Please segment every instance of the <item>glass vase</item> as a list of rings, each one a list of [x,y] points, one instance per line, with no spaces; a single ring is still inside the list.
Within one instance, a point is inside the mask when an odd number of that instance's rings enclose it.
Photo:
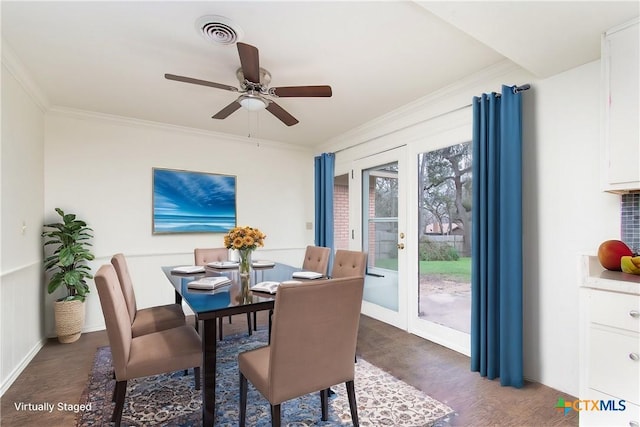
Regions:
[[[250,274],[252,262],[251,257],[252,253],[252,249],[238,249],[239,255],[239,272],[240,276],[249,276]]]
[[[240,292],[238,296],[238,302],[242,305],[251,303],[252,297],[250,291],[250,275],[240,275]]]

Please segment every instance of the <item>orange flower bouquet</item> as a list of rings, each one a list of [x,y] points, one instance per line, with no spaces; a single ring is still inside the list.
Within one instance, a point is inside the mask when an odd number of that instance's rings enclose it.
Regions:
[[[239,264],[240,274],[248,274],[251,266],[251,252],[258,247],[263,247],[266,235],[258,229],[247,226],[242,227],[235,227],[228,232],[224,237],[224,244],[226,248],[238,250],[240,256],[240,260]]]

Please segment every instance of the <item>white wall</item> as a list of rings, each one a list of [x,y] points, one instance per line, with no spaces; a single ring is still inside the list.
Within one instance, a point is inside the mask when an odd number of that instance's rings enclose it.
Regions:
[[[43,314],[42,260],[40,240],[44,196],[43,175],[44,111],[14,76],[14,69],[7,67],[3,56],[2,71],[2,117],[0,178],[1,182],[0,231],[1,238],[0,277],[0,391],[4,392],[43,344]]]
[[[533,88],[523,93],[524,126],[523,140],[524,342],[524,369],[526,378],[577,396],[578,392],[578,318],[579,254],[595,253],[601,240],[620,237],[620,197],[599,191],[600,65],[597,61],[544,80],[537,80],[510,64],[501,64],[357,129],[328,142],[322,149],[326,151],[338,151],[336,158],[336,174],[345,173],[353,160],[399,145],[407,145],[410,153],[422,150],[426,140],[440,141],[439,136],[465,124],[460,121],[460,114],[467,109],[469,125],[471,121],[471,110],[467,107],[472,97],[483,92],[500,91],[500,82],[508,85],[530,83]],[[409,182],[407,191],[417,193],[416,184]],[[409,158],[408,165],[416,164],[415,158]]]
[[[94,231],[93,249],[97,258],[92,267],[107,263],[113,254],[121,252],[127,256],[134,283],[138,305],[144,307],[173,301],[173,291],[160,269],[161,265],[192,264],[194,247],[221,247],[223,234],[208,234],[152,235],[152,168],[155,167],[237,175],[237,202],[238,224],[259,227],[267,236],[261,257],[295,264],[302,259],[303,247],[313,243],[313,230],[306,230],[306,222],[313,222],[313,156],[309,150],[273,142],[242,138],[92,114],[55,110],[46,114],[45,163],[45,189],[44,206],[46,219],[56,218],[55,207],[75,213],[89,224]],[[97,294],[92,282],[92,293],[87,302],[86,330],[102,329],[104,325]],[[51,298],[46,307],[46,334],[52,334]]]
[[[525,155],[533,161],[524,164],[524,196],[525,342],[525,375],[545,384],[578,396],[578,318],[579,254],[595,254],[600,243],[605,240],[620,237],[620,197],[600,191],[600,77],[600,62],[596,61],[541,81],[535,82],[534,89],[524,95],[525,109],[531,115],[524,120]]]

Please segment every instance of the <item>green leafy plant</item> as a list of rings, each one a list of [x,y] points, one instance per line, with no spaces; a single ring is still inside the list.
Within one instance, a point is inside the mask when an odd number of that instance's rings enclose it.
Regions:
[[[434,242],[423,239],[420,243],[419,248],[420,260],[425,261],[457,261],[460,257],[458,251],[452,246],[446,243]]]
[[[54,245],[53,254],[44,258],[44,268],[46,272],[53,272],[48,285],[48,294],[52,293],[62,286],[66,287],[67,293],[66,297],[60,298],[59,301],[84,300],[89,291],[87,280],[92,278],[91,271],[87,263],[95,258],[88,248],[92,244],[88,241],[93,238],[92,229],[83,221],[76,218],[75,214],[66,214],[60,209],[56,207],[56,211],[62,218],[62,222],[44,225],[44,230],[42,234],[44,238],[44,247]]]

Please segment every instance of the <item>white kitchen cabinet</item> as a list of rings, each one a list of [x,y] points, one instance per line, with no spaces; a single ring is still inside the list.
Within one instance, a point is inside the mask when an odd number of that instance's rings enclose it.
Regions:
[[[640,190],[640,87],[639,20],[637,19],[616,27],[604,33],[602,37],[602,56],[603,102],[602,145],[603,151],[602,162],[602,185],[604,190],[619,193]]]
[[[582,281],[580,292],[580,357],[579,361],[580,377],[580,406],[579,420],[580,426],[607,426],[636,427],[640,426],[640,277],[617,272],[607,271],[600,266],[597,257],[584,257]],[[591,402],[597,402],[598,411]]]

